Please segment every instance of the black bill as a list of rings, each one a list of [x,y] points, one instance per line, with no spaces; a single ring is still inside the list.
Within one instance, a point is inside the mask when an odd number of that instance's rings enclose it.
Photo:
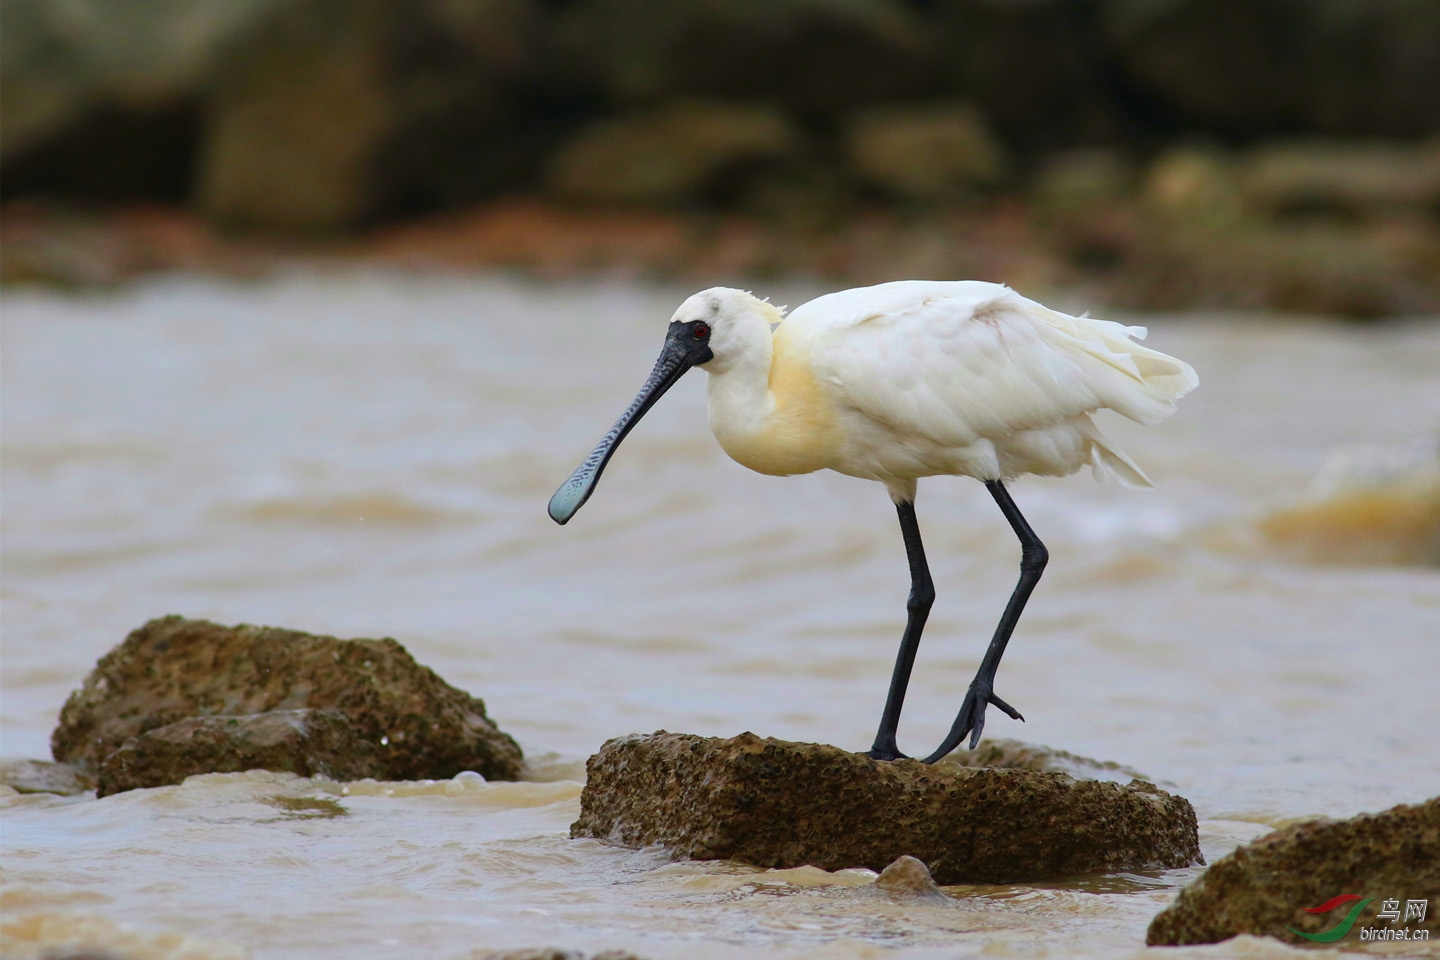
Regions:
[[[710,328],[702,322],[681,323],[671,322],[664,347],[651,373],[636,397],[585,460],[559,488],[549,501],[548,511],[551,518],[562,525],[568,522],[590,496],[606,465],[619,444],[638,421],[671,386],[692,367],[709,361],[713,356],[708,345]]]

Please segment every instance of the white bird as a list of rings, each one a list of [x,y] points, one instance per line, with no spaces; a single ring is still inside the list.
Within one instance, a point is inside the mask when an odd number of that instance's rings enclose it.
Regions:
[[[884,483],[897,508],[911,574],[907,622],[871,756],[885,761],[903,757],[895,741],[900,712],[923,627],[935,596],[914,510],[918,478],[962,474],[984,482],[1022,544],[1021,576],[946,740],[925,762],[945,756],[971,732],[971,749],[978,744],[988,703],[1018,720],[1024,717],[992,692],[997,667],[1022,610],[1049,557],[1009,495],[1004,482],[1024,474],[1067,476],[1088,464],[1098,477],[1111,476],[1130,486],[1151,486],[1143,471],[1102,436],[1089,415],[1108,408],[1138,422],[1152,425],[1173,413],[1175,401],[1199,384],[1189,364],[1136,343],[1146,329],[1058,313],[999,284],[976,281],[899,281],[824,295],[788,313],[742,290],[716,287],[687,298],[670,321],[664,349],[639,394],[590,455],[550,499],[549,515],[563,525],[584,505],[616,447],[644,413],[692,366],[708,371],[709,425],[724,451],[742,465],[768,475],[794,475],[825,469]]]

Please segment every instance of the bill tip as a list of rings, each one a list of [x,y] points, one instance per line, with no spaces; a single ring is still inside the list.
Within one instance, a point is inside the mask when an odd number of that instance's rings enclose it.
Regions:
[[[573,484],[567,481],[550,499],[547,510],[550,518],[560,525],[564,525],[572,518],[584,501],[584,490],[577,492]]]

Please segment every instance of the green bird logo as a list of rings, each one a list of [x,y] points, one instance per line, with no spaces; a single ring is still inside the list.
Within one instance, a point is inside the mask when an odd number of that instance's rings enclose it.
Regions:
[[[1355,894],[1340,894],[1316,907],[1304,908],[1306,913],[1317,914],[1327,913],[1353,901],[1359,901],[1338,924],[1327,931],[1314,934],[1303,932],[1287,925],[1286,929],[1296,935],[1311,941],[1323,943],[1333,943],[1348,934],[1361,912],[1374,898],[1362,898]]]

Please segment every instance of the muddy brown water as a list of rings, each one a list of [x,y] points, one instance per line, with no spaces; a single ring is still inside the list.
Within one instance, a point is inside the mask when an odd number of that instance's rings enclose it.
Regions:
[[[527,750],[535,783],[328,784],[263,773],[212,776],[101,800],[3,793],[3,953],[36,957],[58,943],[85,943],[158,958],[465,958],[488,949],[546,945],[665,958],[1127,957],[1142,952],[1145,925],[1196,869],[1008,887],[950,887],[950,902],[904,902],[873,894],[867,871],[761,871],[730,863],[668,863],[663,854],[568,840],[586,756],[609,736],[661,728],[727,737],[741,732],[867,748],[882,704],[909,586],[893,511],[880,486],[829,474],[783,479],[754,476],[726,459],[705,428],[703,374],[690,374],[630,436],[587,507],[564,529],[545,517],[548,495],[590,449],[648,372],[670,313],[689,290],[624,283],[561,284],[351,273],[234,284],[178,276],[102,296],[6,291],[3,303],[3,755],[43,758],[59,706],[100,655],[141,622],[163,612],[353,636],[392,635],[451,682],[478,694]],[[1135,767],[1195,802],[1209,859],[1294,817],[1349,815],[1440,794],[1440,572],[1417,528],[1437,503],[1434,451],[1440,430],[1440,328],[1431,319],[1369,329],[1262,317],[1128,317],[1151,326],[1150,344],[1193,362],[1203,382],[1174,419],[1154,429],[1108,420],[1105,428],[1158,482],[1152,493],[1099,486],[1088,477],[1017,482],[1014,494],[1053,559],[1002,665],[997,690],[1027,715],[1023,726],[991,710],[988,731]],[[1019,548],[980,484],[945,478],[922,482],[918,508],[939,593],[902,721],[901,747],[922,752],[941,740],[1015,577]],[[1248,940],[1175,956],[1300,956],[1275,942]],[[791,304],[818,290],[761,290]]]

